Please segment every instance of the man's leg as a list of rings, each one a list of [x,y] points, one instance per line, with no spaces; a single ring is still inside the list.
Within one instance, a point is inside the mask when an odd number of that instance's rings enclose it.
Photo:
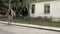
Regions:
[[[11,23],[11,16],[9,14],[8,19],[8,25],[12,24]]]

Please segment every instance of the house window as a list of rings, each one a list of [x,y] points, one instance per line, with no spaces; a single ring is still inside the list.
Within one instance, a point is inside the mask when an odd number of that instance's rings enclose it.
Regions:
[[[44,7],[44,14],[49,14],[50,12],[50,4],[45,4]]]
[[[33,4],[32,7],[32,13],[36,12],[35,11],[35,4]]]

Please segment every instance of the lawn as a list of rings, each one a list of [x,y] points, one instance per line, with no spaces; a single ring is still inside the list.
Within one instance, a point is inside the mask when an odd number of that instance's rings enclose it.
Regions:
[[[60,27],[60,22],[54,22],[50,21],[46,22],[36,21],[29,21],[22,19],[17,19],[13,22],[20,23],[31,24],[38,25],[45,26],[56,27]]]
[[[54,22],[50,21],[46,22],[38,21],[30,21],[23,19],[13,19],[12,21],[16,23],[20,23],[27,24],[32,24],[36,25],[45,26],[56,27],[60,27],[60,22]],[[7,19],[1,19],[0,17],[0,21],[7,21]]]

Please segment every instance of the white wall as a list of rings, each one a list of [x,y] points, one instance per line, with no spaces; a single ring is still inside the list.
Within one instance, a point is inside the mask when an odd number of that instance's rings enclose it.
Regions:
[[[44,17],[44,16],[56,18],[60,18],[60,1],[46,1],[48,2],[43,2],[33,3],[31,4],[35,4],[35,13],[33,15],[31,12],[31,7],[30,10],[30,16],[33,17],[37,17],[41,16]],[[46,3],[50,3],[50,14],[44,14],[44,4],[48,4]]]

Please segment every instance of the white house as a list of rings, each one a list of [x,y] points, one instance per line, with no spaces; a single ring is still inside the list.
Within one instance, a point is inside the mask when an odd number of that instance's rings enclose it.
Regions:
[[[54,22],[56,19],[56,21],[60,20],[59,17],[60,19],[60,1],[47,1],[43,2],[37,2],[31,3],[29,13],[30,13],[30,17],[34,17],[32,18],[39,17],[44,17],[53,18]]]

